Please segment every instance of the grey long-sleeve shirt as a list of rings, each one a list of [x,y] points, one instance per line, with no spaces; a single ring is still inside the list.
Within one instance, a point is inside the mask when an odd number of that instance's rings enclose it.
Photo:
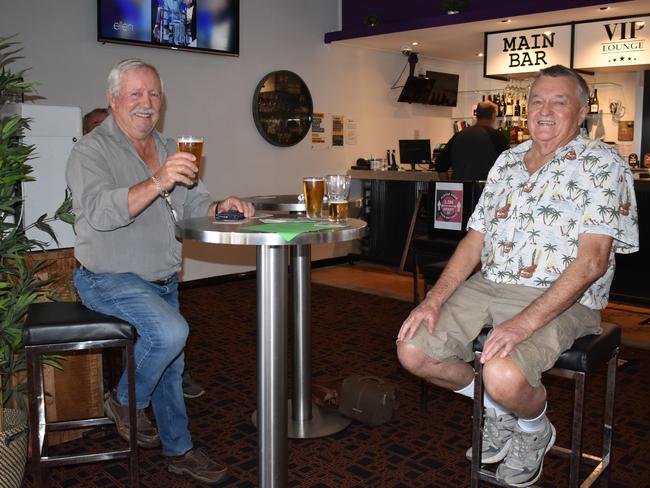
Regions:
[[[81,139],[74,147],[68,160],[66,171],[67,183],[72,193],[76,235],[75,256],[82,265],[93,272],[132,272],[149,281],[165,279],[181,269],[181,243],[175,238],[173,217],[165,201],[159,197],[135,218],[130,218],[128,212],[128,191],[131,186],[150,178],[151,172],[138,155],[125,135],[115,123],[112,117],[108,117],[103,124]],[[190,189],[178,184],[171,193],[171,203],[179,219],[206,215],[212,199],[204,184],[200,181]],[[159,158],[162,164],[170,154],[177,152],[176,142],[155,130],[153,134]]]

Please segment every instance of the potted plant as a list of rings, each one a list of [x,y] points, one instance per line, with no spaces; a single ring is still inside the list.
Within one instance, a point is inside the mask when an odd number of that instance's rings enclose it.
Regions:
[[[26,258],[29,252],[43,248],[43,243],[29,238],[26,233],[30,228],[37,228],[57,240],[49,222],[57,217],[48,218],[45,214],[32,224],[24,222],[20,189],[22,182],[29,181],[32,168],[28,163],[33,147],[24,144],[21,138],[23,131],[28,128],[28,120],[16,115],[5,117],[0,116],[0,479],[9,483],[2,486],[21,486],[27,451],[27,424],[23,394],[26,390],[26,384],[17,379],[17,374],[25,370],[25,364],[22,337],[22,325],[28,306],[46,295],[44,288],[51,280],[39,279],[38,272],[47,262],[30,263]],[[5,103],[18,101],[24,94],[33,91],[36,83],[23,80],[26,69],[13,73],[8,66],[19,58],[20,49],[12,37],[0,37],[0,106]],[[57,213],[65,212],[67,201]],[[49,363],[56,367],[56,362],[50,359]],[[10,402],[19,408],[9,408]]]

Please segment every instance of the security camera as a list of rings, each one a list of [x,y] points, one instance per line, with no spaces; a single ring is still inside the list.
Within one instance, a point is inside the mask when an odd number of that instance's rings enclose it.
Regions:
[[[409,56],[413,51],[412,47],[409,45],[405,45],[401,47],[401,53],[405,56]]]

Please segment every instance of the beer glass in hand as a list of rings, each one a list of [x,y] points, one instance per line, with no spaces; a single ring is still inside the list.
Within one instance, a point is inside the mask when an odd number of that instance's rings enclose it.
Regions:
[[[335,222],[344,222],[348,219],[349,207],[348,199],[350,188],[351,177],[348,175],[326,175],[326,186],[327,190],[329,213],[328,211],[329,220]]]
[[[325,185],[323,177],[303,177],[303,190],[306,208],[307,217],[314,219],[321,219],[323,201]]]
[[[201,161],[204,142],[203,137],[191,136],[181,136],[177,138],[178,148],[178,152],[184,152],[193,154],[197,158],[194,162],[199,169]]]

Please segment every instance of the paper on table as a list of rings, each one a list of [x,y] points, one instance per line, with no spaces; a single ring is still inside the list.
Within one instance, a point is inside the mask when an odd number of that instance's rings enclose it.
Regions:
[[[335,224],[323,224],[312,221],[304,221],[266,223],[247,226],[241,228],[243,229],[263,232],[276,233],[282,237],[287,242],[299,235],[306,232],[312,232],[329,229],[338,228],[342,226]]]

